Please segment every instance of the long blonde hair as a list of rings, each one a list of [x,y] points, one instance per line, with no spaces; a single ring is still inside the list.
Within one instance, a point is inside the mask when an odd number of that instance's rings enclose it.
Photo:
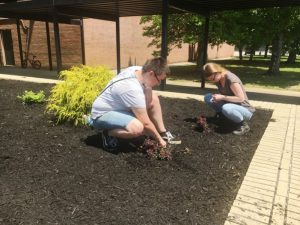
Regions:
[[[211,76],[212,74],[217,73],[227,72],[228,70],[221,66],[221,65],[214,63],[206,63],[203,67],[203,71],[204,75],[206,78]]]

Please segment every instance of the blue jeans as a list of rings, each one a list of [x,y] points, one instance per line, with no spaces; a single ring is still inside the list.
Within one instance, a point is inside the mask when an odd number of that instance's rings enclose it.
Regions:
[[[124,111],[110,111],[95,119],[91,119],[90,125],[97,129],[102,130],[110,130],[118,128],[125,128],[135,117],[133,113],[132,112]]]
[[[220,112],[227,118],[232,121],[236,123],[239,123],[243,121],[249,121],[251,118],[253,114],[253,113],[248,110],[247,108],[237,104],[225,102],[224,101],[218,102],[213,102],[212,94],[210,93],[209,93],[205,95],[204,98],[205,103],[217,112],[219,113]]]

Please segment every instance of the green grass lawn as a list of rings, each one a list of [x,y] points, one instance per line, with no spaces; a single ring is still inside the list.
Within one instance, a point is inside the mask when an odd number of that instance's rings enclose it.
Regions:
[[[270,76],[265,74],[268,69],[268,67],[270,60],[270,56],[266,59],[261,56],[255,56],[251,62],[247,56],[241,62],[238,58],[234,58],[229,60],[218,60],[213,62],[219,63],[224,66],[229,70],[238,75],[246,87],[254,87],[265,88],[282,89],[294,91],[300,91],[300,60],[297,60],[295,64],[287,64],[286,61],[287,57],[282,57],[280,67],[281,75],[277,76]],[[197,82],[201,82],[200,81],[201,74],[197,71],[196,65],[186,65],[182,66],[171,66],[171,72],[170,79],[179,80],[188,80]]]

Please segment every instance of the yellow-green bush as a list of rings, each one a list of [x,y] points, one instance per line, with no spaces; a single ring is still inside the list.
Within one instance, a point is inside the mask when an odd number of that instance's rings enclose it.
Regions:
[[[113,77],[113,72],[104,66],[93,67],[87,66],[83,66],[77,67],[77,66],[67,70],[61,71],[59,76],[62,81],[54,86],[51,91],[51,95],[48,99],[48,103],[46,108],[46,112],[54,114],[57,119],[57,123],[68,121],[75,125],[84,124],[83,115],[90,113],[91,107],[93,102],[97,96],[106,85]]]

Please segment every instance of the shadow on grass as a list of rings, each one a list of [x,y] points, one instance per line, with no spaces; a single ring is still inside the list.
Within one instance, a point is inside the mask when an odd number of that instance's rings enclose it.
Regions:
[[[274,94],[264,93],[259,93],[255,92],[247,91],[247,94],[250,100],[264,101],[277,103],[294,104],[300,104],[300,97],[294,96],[285,96],[276,94],[276,90],[274,90]],[[199,83],[199,87],[195,87],[180,85],[167,84],[165,90],[166,91],[171,92],[182,93],[199,95],[203,95],[207,93],[216,93],[217,91],[216,89],[212,88],[200,88],[200,84]],[[202,100],[204,99],[199,99]]]
[[[255,58],[257,59],[252,61],[246,60],[241,61],[236,59],[224,60],[218,60],[212,61],[222,65],[234,73],[238,75],[244,84],[248,84],[257,86],[270,87],[276,87],[284,89],[289,88],[292,86],[300,86],[300,61],[293,64],[289,64],[282,62],[280,66],[281,74],[277,76],[271,76],[266,74],[269,64],[270,59],[265,59],[261,58]],[[195,81],[200,82],[201,78],[201,74],[197,70],[196,65],[183,65],[179,66],[171,66],[172,73],[169,79],[182,79],[191,80]]]

